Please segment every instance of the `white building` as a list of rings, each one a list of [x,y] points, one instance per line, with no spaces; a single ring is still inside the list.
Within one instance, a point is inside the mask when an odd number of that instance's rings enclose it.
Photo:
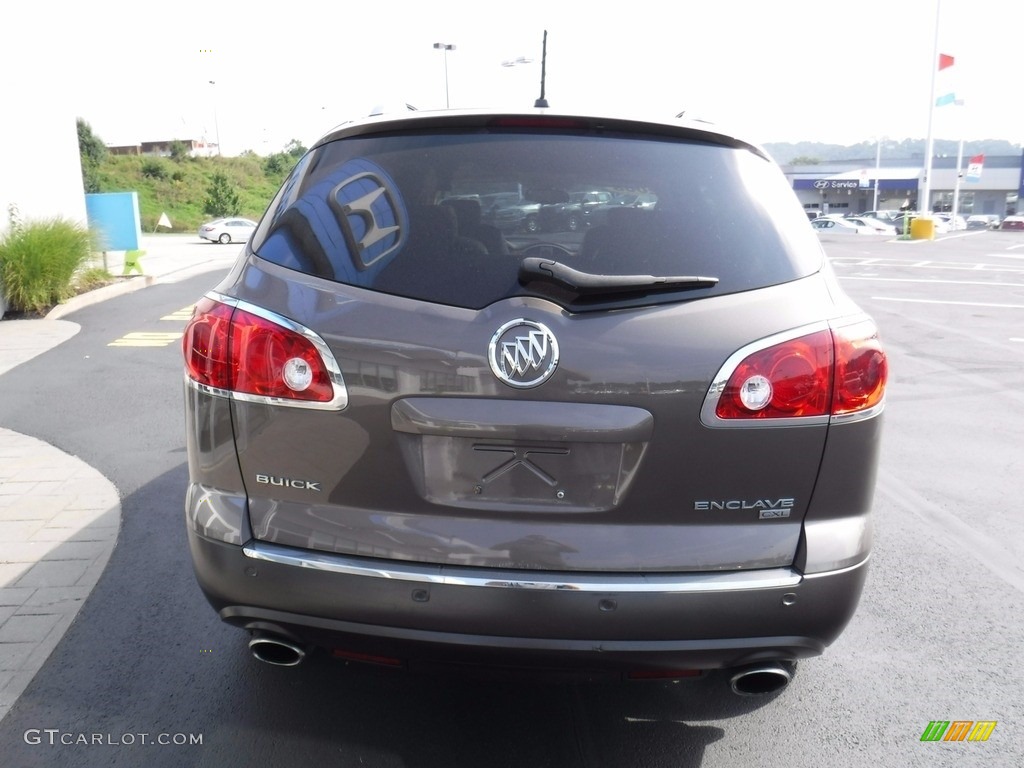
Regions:
[[[13,108],[0,121],[0,235],[9,228],[9,212],[14,205],[21,220],[45,219],[59,216],[86,225],[86,209],[77,136],[76,116],[63,106],[61,98],[42,98],[39,94],[48,92],[38,79],[28,82],[12,77],[4,81],[4,102]]]
[[[853,214],[878,209],[918,209],[918,202],[924,186],[925,172],[923,160],[918,158],[912,161],[896,160],[877,165],[872,161],[843,161],[804,166],[783,166],[784,170],[805,209],[825,213]],[[958,173],[956,158],[940,157],[933,160],[929,210],[952,211],[955,199],[957,212],[961,214],[995,214],[1001,216],[1023,209],[1018,201],[1024,194],[1024,156],[994,156],[985,158],[979,174],[969,173],[970,157],[964,157]]]

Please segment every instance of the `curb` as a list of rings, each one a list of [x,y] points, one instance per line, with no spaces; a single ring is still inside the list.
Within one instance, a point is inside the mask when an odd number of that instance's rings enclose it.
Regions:
[[[51,320],[60,319],[66,315],[83,308],[118,296],[127,294],[153,285],[158,281],[152,276],[140,276],[102,287],[74,297],[63,303],[56,306],[49,311],[44,319]]]

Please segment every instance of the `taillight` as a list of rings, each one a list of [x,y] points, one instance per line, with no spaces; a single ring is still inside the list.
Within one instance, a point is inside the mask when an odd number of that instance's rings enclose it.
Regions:
[[[835,416],[858,412],[877,406],[883,399],[888,376],[887,359],[874,324],[871,320],[833,329],[836,348],[835,391],[832,412]]]
[[[784,342],[750,354],[736,367],[723,391],[715,414],[722,419],[749,418],[761,419],[826,415],[831,405],[833,354],[831,335],[827,329],[813,334]]]
[[[326,345],[317,335],[285,318],[241,302],[234,302],[234,306],[206,297],[197,303],[195,313],[184,334],[183,349],[187,376],[195,383],[235,398],[288,405],[340,409],[347,405],[347,395],[338,366]]]
[[[198,383],[219,389],[230,390],[234,380],[228,346],[230,333],[230,325],[233,308],[204,297],[197,303],[192,319],[186,327],[183,340],[183,347],[187,376]]]
[[[712,415],[719,425],[739,425],[744,422],[773,420],[777,423],[792,424],[816,416],[820,422],[834,416],[847,416],[868,411],[882,403],[888,372],[886,358],[873,321],[863,320],[851,324],[818,330],[793,338],[786,338],[737,353],[721,371],[706,400],[704,421],[713,427]]]

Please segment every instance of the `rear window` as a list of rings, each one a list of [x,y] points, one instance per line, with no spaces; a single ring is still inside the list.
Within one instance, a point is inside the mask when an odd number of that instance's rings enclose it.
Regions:
[[[715,144],[642,136],[473,131],[469,133],[393,134],[337,140],[317,148],[302,159],[273,201],[252,241],[252,251],[265,260],[329,280],[425,301],[478,309],[509,296],[534,295],[552,299],[572,309],[683,300],[743,291],[794,280],[819,270],[823,255],[804,214],[776,165],[749,151]],[[578,291],[557,281],[535,280],[520,273],[521,263],[539,257],[588,275],[702,276],[714,279],[680,289]]]

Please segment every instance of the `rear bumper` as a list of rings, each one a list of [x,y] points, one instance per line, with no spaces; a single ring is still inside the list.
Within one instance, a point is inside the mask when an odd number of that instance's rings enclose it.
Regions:
[[[585,575],[442,568],[317,553],[255,542],[243,547],[209,540],[188,531],[197,579],[208,600],[225,622],[247,629],[277,632],[305,644],[418,662],[633,671],[646,669],[714,669],[768,660],[799,659],[818,655],[839,635],[853,614],[866,577],[867,560],[852,568],[806,577],[788,568],[746,573],[638,575]]]

